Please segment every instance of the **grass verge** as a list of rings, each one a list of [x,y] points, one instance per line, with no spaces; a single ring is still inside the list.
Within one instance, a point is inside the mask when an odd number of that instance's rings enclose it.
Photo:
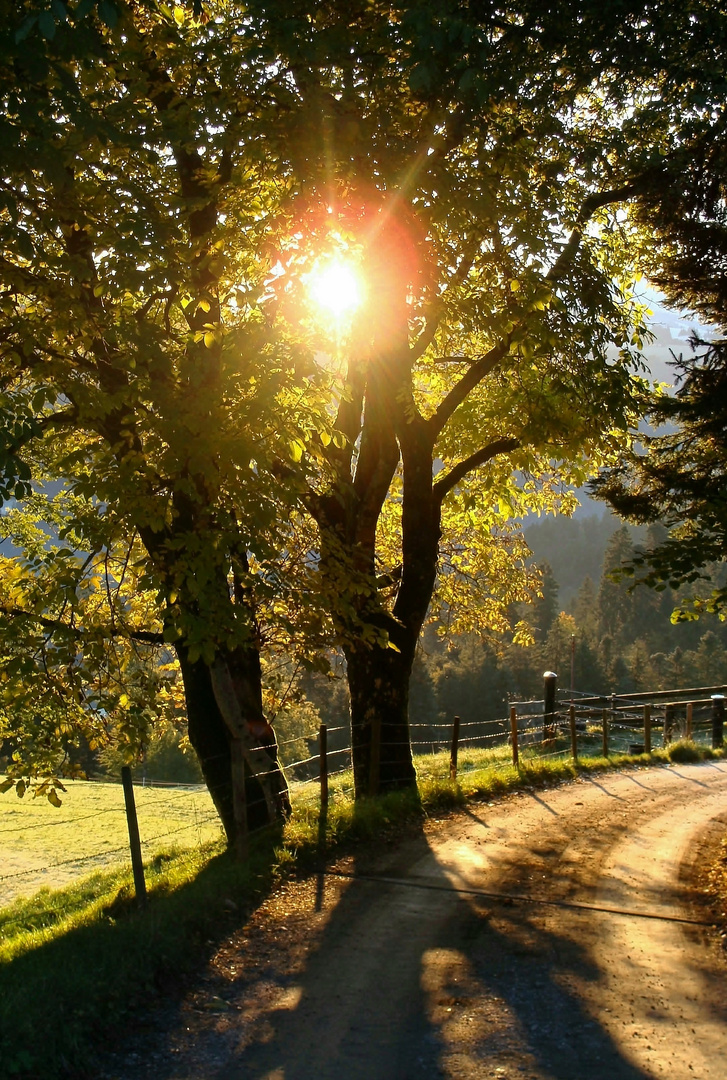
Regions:
[[[349,791],[350,777],[333,778],[329,808],[323,819],[313,790],[298,799],[293,817],[273,844],[255,846],[245,867],[231,861],[218,844],[158,855],[146,865],[149,903],[145,912],[135,909],[129,872],[101,871],[72,886],[53,891],[45,890],[0,910],[0,1058],[5,1076],[19,1078],[93,1077],[94,1050],[124,1028],[129,1017],[153,1005],[156,998],[182,988],[185,975],[200,966],[216,946],[281,879],[314,866],[324,843],[327,854],[341,853],[351,844],[378,840],[424,815],[440,814],[474,799],[488,798],[521,788],[545,787],[580,774],[641,764],[695,761],[724,755],[683,741],[649,755],[582,758],[576,763],[557,750],[550,756],[522,755],[518,769],[508,762],[508,749],[472,750],[462,756],[458,781],[445,780],[448,755],[430,755],[417,759],[419,792],[394,793],[354,804]]]

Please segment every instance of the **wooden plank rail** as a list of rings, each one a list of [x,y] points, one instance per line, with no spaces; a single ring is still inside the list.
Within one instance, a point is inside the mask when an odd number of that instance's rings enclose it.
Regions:
[[[691,701],[695,704],[711,704],[712,695],[727,693],[727,684],[711,687],[702,687],[660,691],[644,691],[632,693],[615,695],[607,694],[578,697],[577,705],[581,707],[591,705],[595,707],[610,703],[613,697],[617,702],[632,702],[638,704],[657,701],[663,703],[685,704]],[[695,695],[705,695],[701,699]]]

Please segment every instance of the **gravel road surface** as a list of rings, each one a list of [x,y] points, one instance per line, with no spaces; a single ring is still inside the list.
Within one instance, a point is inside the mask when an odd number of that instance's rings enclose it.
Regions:
[[[727,761],[647,768],[584,778],[557,788],[519,793],[428,823],[417,833],[377,853],[340,861],[315,878],[288,884],[220,947],[178,1007],[159,1010],[123,1054],[108,1060],[101,1075],[108,1080],[368,1080],[517,1078],[521,1080],[724,1080],[727,1075],[727,965],[711,911],[699,890],[699,869],[727,828]]]

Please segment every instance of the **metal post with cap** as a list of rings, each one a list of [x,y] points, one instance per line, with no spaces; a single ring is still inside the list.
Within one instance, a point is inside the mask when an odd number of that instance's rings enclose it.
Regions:
[[[547,670],[543,675],[544,685],[544,708],[543,731],[543,741],[551,740],[555,738],[555,711],[557,684],[557,674]]]

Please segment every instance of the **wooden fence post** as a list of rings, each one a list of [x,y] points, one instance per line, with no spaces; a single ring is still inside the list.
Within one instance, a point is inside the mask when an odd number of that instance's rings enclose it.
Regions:
[[[604,757],[609,757],[609,736],[608,715],[608,711],[605,707],[602,711],[602,752]]]
[[[327,725],[321,724],[319,728],[319,766],[320,788],[320,800],[322,806],[327,806],[329,797],[328,786],[327,738]]]
[[[686,708],[686,737],[689,741],[692,739],[693,725],[693,702],[688,702]]]
[[[673,738],[674,718],[675,706],[672,704],[666,704],[665,709],[664,728],[663,741],[665,747],[669,745]]]
[[[457,774],[458,750],[458,745],[460,726],[460,717],[455,715],[453,721],[451,748],[450,757],[450,780],[456,780]]]
[[[643,707],[644,733],[644,753],[651,754],[651,705],[646,703]]]
[[[518,736],[517,717],[517,711],[515,706],[511,706],[510,711],[511,736],[512,748],[512,754],[513,766],[517,768],[519,761]]]
[[[137,904],[142,908],[146,905],[147,896],[140,842],[140,839],[130,766],[122,766],[121,773],[129,837],[132,867]]]
[[[572,753],[573,761],[577,763],[578,757],[577,737],[576,720],[576,710],[575,705],[571,704],[569,708],[569,715]]]
[[[557,673],[546,671],[543,676],[544,682],[544,707],[543,730],[543,741],[552,740],[555,736],[555,711],[557,684]]]
[[[711,696],[712,706],[712,749],[723,748],[723,732],[725,708],[725,696],[721,694]]]

